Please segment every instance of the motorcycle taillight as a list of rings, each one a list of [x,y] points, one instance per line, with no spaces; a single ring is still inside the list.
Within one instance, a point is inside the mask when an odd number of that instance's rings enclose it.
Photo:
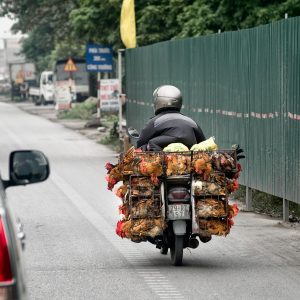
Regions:
[[[3,221],[0,215],[0,284],[9,284],[13,282],[13,278],[12,274],[11,265],[9,254],[8,243],[7,238],[5,233],[5,229]]]
[[[171,188],[168,193],[168,200],[171,202],[188,202],[190,199],[190,194],[187,188],[181,187],[174,187],[176,188]]]

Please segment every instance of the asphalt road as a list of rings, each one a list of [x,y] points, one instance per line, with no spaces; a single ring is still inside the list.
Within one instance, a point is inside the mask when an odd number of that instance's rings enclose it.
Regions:
[[[0,167],[5,178],[7,166],[3,163],[10,151],[23,148],[42,150],[48,156],[51,166],[51,177],[47,182],[30,186],[7,189],[11,205],[24,224],[26,235],[25,261],[30,299],[204,299],[300,299],[300,228],[291,228],[265,216],[242,212],[235,218],[235,226],[227,237],[216,237],[209,243],[200,245],[198,249],[184,251],[184,265],[180,267],[171,266],[169,256],[162,256],[153,244],[145,243],[136,244],[118,237],[115,233],[115,225],[118,219],[118,206],[120,202],[111,192],[106,190],[104,165],[108,161],[116,161],[115,153],[87,138],[58,124],[37,116],[28,114],[7,103],[0,103]]]

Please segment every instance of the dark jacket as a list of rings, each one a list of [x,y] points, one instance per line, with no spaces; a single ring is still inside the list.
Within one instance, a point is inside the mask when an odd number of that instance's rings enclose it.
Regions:
[[[201,129],[197,124],[197,123],[190,118],[176,111],[168,110],[170,111],[164,111],[152,118],[150,120],[142,131],[139,138],[137,143],[137,147],[140,147],[144,150],[153,150],[157,151],[161,150],[165,147],[171,143],[182,143],[189,148],[193,145],[205,140],[205,137]]]

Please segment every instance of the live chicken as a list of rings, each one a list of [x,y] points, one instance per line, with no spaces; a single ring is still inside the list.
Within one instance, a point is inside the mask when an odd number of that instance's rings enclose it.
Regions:
[[[211,198],[208,199],[196,200],[196,215],[198,218],[217,217],[225,217],[226,215],[225,207],[224,205],[224,201]]]

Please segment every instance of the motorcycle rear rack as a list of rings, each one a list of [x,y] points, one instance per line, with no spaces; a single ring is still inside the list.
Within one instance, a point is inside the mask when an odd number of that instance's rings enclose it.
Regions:
[[[193,164],[195,159],[203,154],[209,155],[210,157],[219,153],[222,154],[228,154],[233,158],[234,162],[234,166],[236,167],[236,150],[219,150],[215,151],[190,151],[174,152],[152,151],[143,151],[137,152],[131,151],[130,153],[133,159],[128,166],[126,165],[128,169],[125,169],[124,160],[126,154],[122,153],[119,156],[119,164],[121,167],[121,173],[126,176],[132,175],[139,176],[151,176],[151,174],[144,173],[139,169],[138,165],[141,160],[148,162],[156,161],[161,164],[162,170],[161,172],[158,172],[157,176],[167,178],[169,177],[185,175],[196,174],[193,169]],[[182,156],[190,158],[188,159],[186,171],[182,171],[182,173],[167,175],[167,164],[169,156],[174,157],[178,157]]]

